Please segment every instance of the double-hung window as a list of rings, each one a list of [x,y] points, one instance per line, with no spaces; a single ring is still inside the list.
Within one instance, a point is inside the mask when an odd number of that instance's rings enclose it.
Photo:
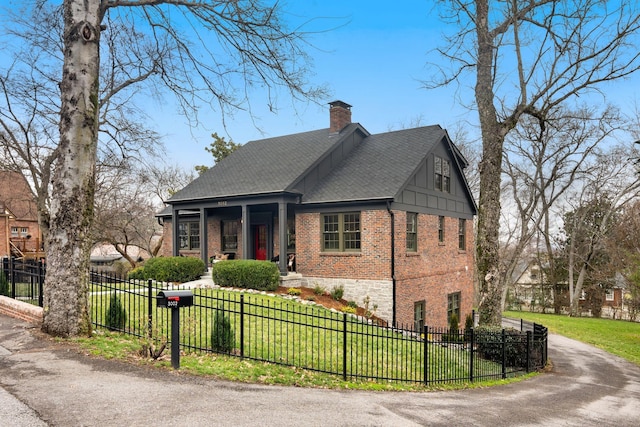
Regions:
[[[450,185],[450,170],[451,170],[449,161],[435,155],[434,160],[434,167],[435,179],[434,181],[435,189],[441,191],[449,193],[451,192]]]
[[[200,249],[200,225],[198,221],[179,222],[179,249],[194,250]]]
[[[236,252],[238,248],[238,220],[226,220],[222,222],[222,252]]]
[[[348,251],[360,251],[361,247],[361,239],[360,216],[360,212],[344,213],[324,214],[322,217],[322,247],[323,251],[347,252]]]
[[[458,320],[460,320],[460,306],[461,292],[456,292],[454,293],[448,294],[447,299],[448,304],[447,311],[447,321],[450,322],[452,315],[456,315]]]
[[[444,243],[445,241],[445,217],[443,216],[439,216],[438,219],[438,242],[440,243]]]
[[[459,243],[459,249],[462,250],[466,250],[466,220],[461,218],[460,220],[459,218],[459,229],[458,233]]]
[[[406,229],[406,248],[407,252],[417,252],[417,223],[418,217],[417,213],[411,213],[407,212]]]

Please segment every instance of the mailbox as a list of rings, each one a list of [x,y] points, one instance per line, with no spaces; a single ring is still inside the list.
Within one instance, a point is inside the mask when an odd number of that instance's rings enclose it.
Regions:
[[[189,290],[176,290],[170,291],[160,291],[157,296],[157,306],[160,307],[171,308],[175,308],[188,307],[193,305],[193,293]]]

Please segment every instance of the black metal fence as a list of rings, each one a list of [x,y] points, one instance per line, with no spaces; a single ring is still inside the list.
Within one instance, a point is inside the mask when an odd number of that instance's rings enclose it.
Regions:
[[[425,384],[476,381],[505,378],[545,367],[547,351],[547,331],[542,325],[521,323],[521,329],[483,330],[479,328],[453,331],[446,328],[425,327],[420,332],[403,326],[383,327],[365,318],[327,310],[319,306],[295,304],[290,301],[257,293],[223,291],[209,288],[193,289],[194,305],[180,309],[180,339],[183,350],[197,352],[214,352],[339,375],[344,379],[357,379],[421,383]],[[159,291],[171,288],[170,284],[130,280],[93,272],[91,276],[90,305],[93,324],[97,328],[106,328],[139,337],[142,342],[158,347],[171,341],[171,309],[156,307],[155,298]],[[41,285],[42,278],[28,281]],[[12,271],[17,279],[15,264]]]
[[[40,260],[20,260],[13,258],[2,258],[2,277],[0,277],[0,294],[3,293],[12,298],[24,301],[32,304],[42,306],[43,288],[45,269],[44,261]],[[3,286],[7,288],[2,290]]]

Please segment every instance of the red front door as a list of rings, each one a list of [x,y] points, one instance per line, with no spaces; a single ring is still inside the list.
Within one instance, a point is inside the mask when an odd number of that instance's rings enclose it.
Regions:
[[[257,225],[253,227],[253,228],[255,255],[255,260],[267,260],[267,229],[266,225]]]

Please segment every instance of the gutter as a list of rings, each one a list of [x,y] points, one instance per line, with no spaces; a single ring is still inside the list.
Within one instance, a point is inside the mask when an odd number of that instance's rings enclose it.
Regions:
[[[391,267],[392,287],[392,324],[395,328],[396,322],[396,288],[395,265],[395,241],[394,237],[395,233],[395,218],[390,206],[390,202],[387,201],[386,205],[391,221],[391,262],[390,269]]]

